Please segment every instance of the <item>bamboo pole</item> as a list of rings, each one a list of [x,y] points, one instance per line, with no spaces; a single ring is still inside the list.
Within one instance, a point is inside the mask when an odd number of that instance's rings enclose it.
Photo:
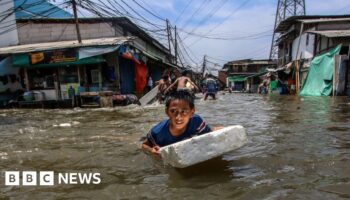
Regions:
[[[300,61],[297,60],[296,63],[296,94],[298,95],[300,91],[300,79],[299,74],[300,76],[299,71],[300,68],[299,63]]]

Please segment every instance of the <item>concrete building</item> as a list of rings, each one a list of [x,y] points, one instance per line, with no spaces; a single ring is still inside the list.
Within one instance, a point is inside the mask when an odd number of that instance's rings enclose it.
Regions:
[[[141,97],[148,77],[152,77],[154,81],[159,80],[163,72],[177,67],[170,62],[174,59],[167,48],[128,19],[124,17],[110,18],[84,18],[78,20],[83,43],[78,45],[75,22],[71,15],[65,11],[47,2],[38,5],[39,0],[15,0],[14,2],[7,0],[5,8],[1,6],[0,10],[9,11],[10,26],[0,34],[0,41],[7,41],[1,43],[0,54],[0,69],[15,69],[15,74],[0,74],[5,80],[11,75],[17,76],[16,80],[28,91],[41,92],[44,100],[62,100],[70,98],[68,89],[73,87],[76,93],[85,92],[96,92],[106,90],[112,91],[118,94],[135,94]],[[2,96],[14,98],[5,88]],[[18,7],[31,9],[29,13],[24,11]],[[1,23],[2,27],[7,26]]]
[[[219,71],[219,80],[223,79],[226,74],[226,79],[225,81],[227,86],[235,91],[242,91],[253,92],[253,93],[257,92],[258,86],[261,81],[259,77],[264,74],[267,73],[266,68],[275,68],[275,63],[270,60],[257,60],[247,59],[245,60],[239,60],[233,61],[226,63],[221,71]]]
[[[276,30],[280,35],[278,42],[278,68],[282,71],[287,68],[295,72],[289,74],[295,74],[295,76],[291,78],[295,79],[296,85],[296,92],[299,92],[306,79],[309,69],[310,64],[313,58],[324,53],[341,44],[342,46],[338,57],[336,57],[335,63],[340,63],[340,70],[347,74],[349,70],[345,70],[347,61],[349,56],[350,34],[350,15],[331,15],[329,16],[293,16],[283,21],[277,26]],[[345,89],[341,89],[339,93],[344,94]],[[338,80],[334,80],[334,85],[336,85]],[[341,79],[345,79],[345,73]],[[348,88],[350,88],[350,84],[348,83]]]

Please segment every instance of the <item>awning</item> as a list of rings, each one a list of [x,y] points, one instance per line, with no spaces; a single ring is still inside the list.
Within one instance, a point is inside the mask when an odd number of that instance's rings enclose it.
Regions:
[[[303,19],[297,20],[304,23],[305,24],[315,23],[330,22],[337,22],[346,21],[350,21],[350,17],[333,18],[331,17],[319,17],[321,18],[313,19]]]
[[[349,37],[350,35],[350,30],[325,30],[323,31],[305,31],[308,33],[320,35],[330,38],[337,37]]]
[[[43,51],[59,49],[76,48],[88,47],[107,46],[111,46],[120,45],[126,42],[130,41],[134,39],[134,37],[115,37],[113,38],[106,38],[92,39],[82,40],[82,43],[79,43],[77,40],[69,41],[52,42],[42,43],[30,44],[13,46],[0,48],[0,55],[12,54],[25,53]]]
[[[228,81],[231,82],[243,82],[247,80],[247,77],[245,76],[231,76],[233,77],[228,77]]]
[[[94,64],[104,62],[105,60],[101,55],[97,56],[90,57],[82,59],[72,62],[64,62],[45,64],[39,64],[31,65],[30,62],[28,54],[15,54],[13,55],[12,56],[12,65],[15,67],[23,68],[36,67],[55,67],[71,65],[75,65]]]
[[[79,58],[80,59],[82,59],[99,55],[101,55],[116,51],[120,46],[121,45],[116,45],[116,46],[98,47],[87,47],[79,48],[78,52]]]

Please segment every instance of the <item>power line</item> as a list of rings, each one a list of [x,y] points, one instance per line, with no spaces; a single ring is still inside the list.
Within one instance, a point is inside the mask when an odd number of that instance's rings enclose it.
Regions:
[[[129,5],[128,4],[123,1],[125,0],[122,0],[120,1],[124,4],[138,16],[143,19],[147,22],[154,26],[154,27],[162,29],[160,27],[160,26],[154,24],[150,22],[136,11]],[[115,0],[114,0],[115,2],[117,1]]]
[[[50,15],[60,11],[61,10],[56,8],[58,7],[52,7],[52,8],[45,10],[40,13],[36,13],[35,17],[34,15],[30,18],[28,19],[32,19],[35,18],[39,16],[45,18],[49,17]],[[15,20],[11,20],[13,23],[7,26],[1,28],[5,28],[10,27],[12,28],[9,28],[0,32],[0,35],[7,33],[20,28],[24,26],[29,24],[29,22],[26,23],[18,26],[16,24],[16,18]],[[26,8],[31,8],[29,7],[33,6],[40,5],[36,3],[34,4],[28,4],[28,6]],[[63,3],[61,3],[60,6],[63,5],[68,4],[65,2]]]
[[[207,6],[208,5],[207,2],[209,0],[204,0],[200,5],[187,20],[183,26],[182,28],[185,29],[185,28],[189,23],[191,20],[202,8]]]
[[[40,13],[37,13],[37,15],[32,17],[33,18],[29,18],[29,19],[33,19],[35,17],[40,16],[45,18],[50,16],[50,15],[60,11],[60,9],[55,8],[57,7],[53,7]],[[14,27],[8,29],[1,32],[0,31],[0,35],[10,32],[14,30],[19,29],[22,27],[27,25],[31,23],[29,22],[28,22],[24,24],[22,24],[18,26],[16,26],[16,22],[15,21],[13,25]],[[65,2],[60,5],[62,5],[66,4],[66,2]],[[51,12],[52,11],[54,12]],[[44,15],[45,14],[47,15]]]
[[[204,34],[206,35],[210,33],[225,22],[227,20],[236,13],[245,5],[251,0],[246,0],[241,4],[234,10],[233,11],[233,12],[224,18],[224,20],[219,23],[211,29]],[[193,45],[202,39],[203,38],[198,38],[197,40],[190,45],[191,46]]]
[[[160,16],[159,13],[156,12],[148,3],[143,0],[140,0],[144,5],[148,7],[148,9],[152,11],[152,13],[154,13],[159,16]]]
[[[120,16],[122,17],[126,15],[131,18],[136,20],[141,21],[147,24],[151,22],[146,23],[148,22],[140,19],[133,16],[128,12],[126,10],[124,11],[128,13],[126,14],[125,14],[121,12],[109,1],[107,1],[111,4],[112,8],[107,6],[107,5],[102,2],[103,3],[102,5],[97,3],[92,2],[88,0],[86,0],[87,2],[87,4],[80,4],[83,8],[97,15],[98,16],[103,17],[116,16],[115,13],[112,13],[108,10],[111,10],[115,12]],[[163,30],[160,26],[159,28],[161,29],[150,29],[146,28],[135,22],[136,25],[142,29],[148,32],[151,32],[158,35],[165,36],[164,34],[160,34],[157,32],[161,31],[162,32],[166,30],[164,28]],[[98,9],[100,10],[96,10],[96,8]],[[103,12],[103,13],[101,12],[102,10]],[[156,24],[151,24],[154,25]]]
[[[213,17],[222,7],[226,4],[228,0],[221,0],[216,6],[212,8],[212,9],[198,24],[198,25],[191,30],[190,33],[192,33],[199,28],[199,26],[205,22],[206,21]],[[190,34],[188,34],[187,34],[184,39],[185,41],[186,39],[189,35]]]
[[[179,15],[176,19],[174,23],[176,24],[177,22],[184,13],[185,11],[193,1],[194,0],[190,0],[186,5]]]
[[[266,35],[268,34],[265,33],[270,33],[271,31],[272,30],[267,30],[262,32],[256,33],[249,35],[242,36],[228,37],[212,37],[204,35],[193,33],[188,32],[182,29],[179,29],[179,30],[192,36],[201,38],[217,40],[237,40],[254,39],[258,39],[262,37],[271,36],[271,34]],[[188,46],[192,46],[195,42],[193,42],[193,43]]]
[[[187,56],[190,60],[192,62],[196,64],[198,63],[192,59],[192,58],[187,51],[185,46],[184,45],[183,41],[182,40],[179,36],[178,34],[177,37],[179,41],[180,46],[184,51]]]
[[[138,1],[133,0],[132,1],[144,10],[150,14],[158,19],[163,20],[161,21],[165,21],[165,19],[157,15],[150,11],[146,8],[137,2]]]
[[[87,10],[93,10],[93,13],[101,17],[101,12],[95,9],[94,7],[98,8],[98,9],[103,11],[103,12],[108,15],[105,16],[116,16],[115,13],[112,13],[108,10],[111,10],[115,12],[120,16],[122,17],[127,16],[130,18],[156,27],[160,29],[157,30],[160,30],[164,28],[159,28],[163,25],[158,25],[150,22],[147,20],[141,19],[134,16],[127,11],[124,7],[120,5],[117,1],[113,0],[114,3],[113,3],[109,0],[106,1],[110,4],[110,6],[106,5],[103,1],[99,0],[97,1],[101,4],[93,2],[89,0],[85,0],[84,2],[84,7],[88,7],[89,9]],[[115,5],[117,5],[122,9],[123,9],[125,13],[123,13],[116,8]],[[82,1],[80,5],[82,5],[83,2]],[[142,25],[137,24],[140,26]]]

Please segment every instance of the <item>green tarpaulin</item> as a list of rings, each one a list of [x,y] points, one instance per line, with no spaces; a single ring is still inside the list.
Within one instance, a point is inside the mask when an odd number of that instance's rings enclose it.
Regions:
[[[300,96],[329,96],[332,92],[332,81],[333,77],[334,59],[334,55],[340,54],[339,53],[342,45],[338,45],[338,46],[328,52],[315,57],[312,61],[310,67],[308,74],[300,92]]]

